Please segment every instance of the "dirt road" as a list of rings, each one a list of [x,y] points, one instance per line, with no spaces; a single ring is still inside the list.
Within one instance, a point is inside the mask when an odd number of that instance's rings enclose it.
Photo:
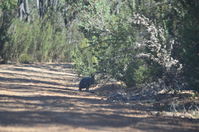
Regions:
[[[111,103],[104,100],[101,97],[89,92],[79,92],[77,86],[79,80],[77,76],[73,71],[70,64],[41,64],[19,65],[0,65],[0,132],[75,132],[148,132],[199,132],[199,120],[186,118],[177,118],[158,115],[151,115],[152,108],[150,106],[144,105],[138,102],[134,102],[133,104]]]

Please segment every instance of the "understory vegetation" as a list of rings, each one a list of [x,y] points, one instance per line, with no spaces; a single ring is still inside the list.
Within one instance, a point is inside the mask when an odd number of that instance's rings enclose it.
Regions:
[[[141,88],[147,84],[150,84],[159,89],[176,90],[186,89],[199,91],[199,0],[113,0],[43,0],[0,0],[0,59],[1,63],[15,62],[20,63],[51,62],[74,62],[74,66],[78,74],[85,75],[90,75],[94,73],[112,79],[123,82],[128,88],[137,87]]]

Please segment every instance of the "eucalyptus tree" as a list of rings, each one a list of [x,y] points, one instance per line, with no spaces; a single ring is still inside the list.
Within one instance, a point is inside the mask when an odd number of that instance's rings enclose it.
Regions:
[[[20,20],[24,20],[29,22],[30,20],[30,13],[29,4],[29,0],[18,0],[18,5],[19,9],[18,7],[18,12]]]

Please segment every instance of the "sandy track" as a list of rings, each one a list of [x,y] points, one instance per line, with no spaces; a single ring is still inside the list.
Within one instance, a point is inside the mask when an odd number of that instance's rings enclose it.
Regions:
[[[129,105],[125,104],[109,103],[101,99],[103,98],[92,93],[84,92],[79,92],[77,87],[79,81],[77,76],[73,71],[70,64],[32,64],[30,65],[0,65],[0,132],[42,132],[46,131],[51,132],[91,132],[95,131],[110,132],[152,132],[169,132],[173,131],[178,132],[199,132],[199,120],[185,118],[181,118],[151,115],[152,108],[149,106],[142,105],[138,102]]]

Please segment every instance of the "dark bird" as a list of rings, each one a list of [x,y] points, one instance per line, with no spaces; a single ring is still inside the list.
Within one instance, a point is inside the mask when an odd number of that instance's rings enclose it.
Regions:
[[[94,84],[95,81],[94,76],[95,75],[91,75],[91,77],[86,77],[82,78],[79,84],[79,91],[80,91],[84,88],[86,88],[86,90],[89,90],[89,87],[93,84]]]

